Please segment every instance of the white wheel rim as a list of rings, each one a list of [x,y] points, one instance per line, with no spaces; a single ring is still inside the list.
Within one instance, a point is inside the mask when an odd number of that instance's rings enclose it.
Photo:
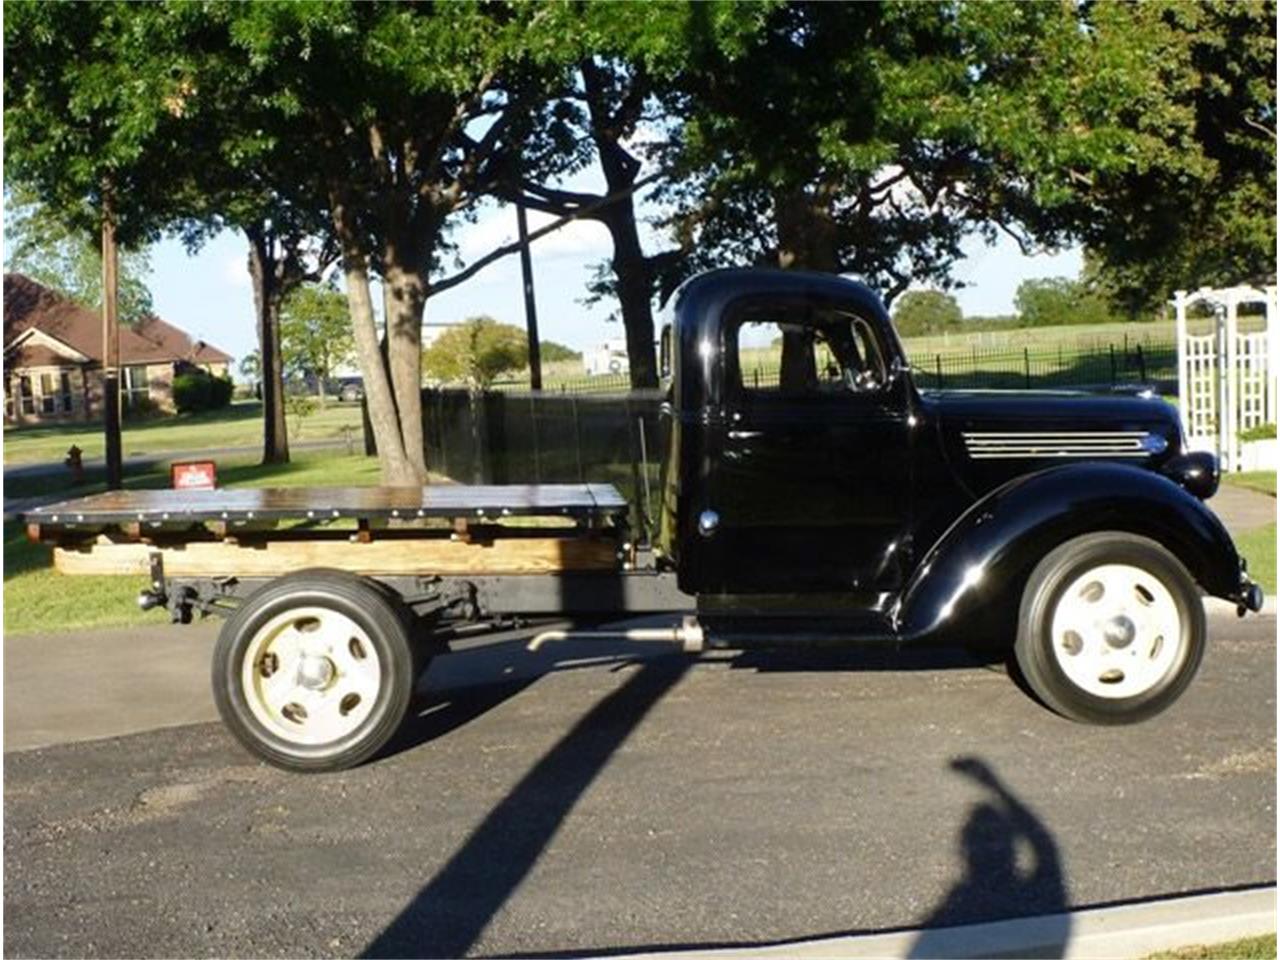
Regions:
[[[383,676],[377,652],[366,631],[342,613],[321,606],[297,607],[277,615],[260,627],[247,646],[241,669],[241,683],[250,710],[259,723],[281,739],[300,746],[319,746],[340,740],[358,728],[368,717],[375,704]]]
[[[1058,599],[1051,626],[1052,651],[1058,665],[1073,684],[1092,696],[1110,699],[1134,697],[1153,689],[1176,668],[1182,656],[1182,622],[1173,594],[1157,576],[1142,568],[1125,564],[1105,564],[1093,568],[1074,579]]]

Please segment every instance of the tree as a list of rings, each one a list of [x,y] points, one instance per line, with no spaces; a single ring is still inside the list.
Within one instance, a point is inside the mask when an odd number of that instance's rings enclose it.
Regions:
[[[323,406],[325,384],[332,376],[335,369],[350,359],[354,348],[345,296],[331,287],[315,284],[309,284],[296,288],[284,302],[281,312],[282,357],[289,372],[315,378],[317,394]]]
[[[261,376],[261,352],[256,350],[249,353],[242,358],[238,366],[241,376],[252,382],[258,380]]]
[[[1168,25],[1144,4],[887,4],[786,4],[766,10],[760,31],[739,50],[717,46],[703,5],[694,6],[693,36],[712,38],[695,47],[675,101],[689,118],[676,139],[677,165],[687,173],[671,192],[679,207],[672,228],[698,238],[693,250],[706,263],[750,261],[857,273],[892,298],[916,281],[947,289],[963,237],[977,231],[990,241],[1003,230],[1028,250],[1088,237],[1098,222],[1138,213],[1131,204],[1110,203],[1096,185],[1154,167],[1185,172],[1200,161],[1179,151],[1193,143],[1194,113],[1175,94],[1187,77],[1166,72],[1159,57],[1169,44]]]
[[[384,481],[415,485],[425,480],[420,389],[422,314],[448,247],[448,230],[490,192],[510,153],[524,145],[547,83],[559,81],[568,12],[558,7],[511,4],[472,5],[276,4],[235,7],[235,40],[253,69],[276,141],[289,155],[304,158],[311,209],[323,210],[342,257],[345,290]],[[385,352],[375,322],[370,282],[375,275],[382,278]]]
[[[1112,303],[1131,317],[1149,315],[1163,306],[1174,290],[1262,281],[1275,275],[1276,9],[1274,2],[1211,2],[1188,4],[1169,2],[1137,5],[1120,17],[1113,11],[1103,27],[1110,30],[1139,29],[1161,38],[1158,58],[1165,95],[1192,120],[1191,124],[1152,130],[1160,143],[1145,163],[1095,177],[1087,185],[1089,202],[1114,213],[1096,218],[1083,238],[1088,248],[1085,267],[1092,284],[1105,291]]]
[[[1022,326],[1044,326],[1074,324],[1093,324],[1107,322],[1110,318],[1105,299],[1091,290],[1080,281],[1062,277],[1031,279],[1021,282],[1015,294],[1015,306]]]
[[[516,326],[500,323],[487,315],[470,318],[442,333],[423,353],[424,367],[429,376],[443,382],[463,382],[473,389],[485,389],[501,374],[525,368],[528,363],[528,344],[525,332]]]
[[[549,362],[582,361],[582,355],[580,351],[576,351],[569,347],[554,341],[542,340],[540,344],[542,360]]]
[[[102,259],[100,238],[85,231],[70,229],[45,206],[32,198],[22,199],[24,190],[13,191],[5,216],[5,270],[19,272],[92,309],[100,310],[102,305]],[[145,249],[121,251],[119,258],[118,298],[120,318],[127,323],[136,323],[153,312],[152,296],[146,281],[151,271],[150,257]]]
[[[7,185],[38,201],[51,219],[73,236],[100,237],[115,267],[115,248],[138,249],[155,238],[173,214],[169,186],[178,152],[170,148],[180,116],[181,77],[174,74],[170,64],[149,60],[150,69],[136,69],[133,60],[144,61],[151,38],[144,22],[164,13],[157,6],[67,5],[16,2],[6,7],[4,22],[5,101],[4,106],[5,170]],[[115,293],[104,290],[104,427],[108,485],[121,483],[118,339]]]
[[[934,334],[959,327],[963,321],[963,313],[954,296],[937,290],[915,290],[905,292],[896,300],[893,310],[893,323],[899,334],[904,337]]]

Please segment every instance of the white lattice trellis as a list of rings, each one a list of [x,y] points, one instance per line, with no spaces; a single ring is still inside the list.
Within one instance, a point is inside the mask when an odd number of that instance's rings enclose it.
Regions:
[[[1176,310],[1180,412],[1191,448],[1216,452],[1226,470],[1236,469],[1240,459],[1240,432],[1265,423],[1277,422],[1277,383],[1275,359],[1278,355],[1277,324],[1277,288],[1271,285],[1261,289],[1242,286],[1225,289],[1201,289],[1193,292],[1177,291],[1173,302]],[[1190,334],[1186,310],[1196,303],[1207,303],[1214,307],[1213,331],[1207,334]],[[1265,329],[1260,332],[1240,333],[1238,318],[1239,306],[1258,302],[1265,306]]]

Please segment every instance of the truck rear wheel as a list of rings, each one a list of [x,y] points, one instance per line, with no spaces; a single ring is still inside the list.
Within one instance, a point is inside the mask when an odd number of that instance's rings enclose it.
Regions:
[[[1206,633],[1204,610],[1194,581],[1176,557],[1151,539],[1110,531],[1069,540],[1045,556],[1032,573],[1022,597],[1015,657],[1028,686],[1053,710],[1073,720],[1102,724],[1135,722],[1153,716],[1171,705],[1191,682],[1202,657]]]
[[[394,734],[405,716],[418,671],[407,617],[384,589],[367,579],[338,571],[316,570],[289,575],[273,581],[251,596],[225,623],[214,651],[212,675],[214,697],[226,726],[253,753],[275,766],[297,771],[331,771],[349,768],[374,756]]]

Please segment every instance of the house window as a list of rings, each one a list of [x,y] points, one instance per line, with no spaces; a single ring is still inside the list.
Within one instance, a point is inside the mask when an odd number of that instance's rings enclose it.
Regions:
[[[50,373],[41,373],[40,378],[40,391],[41,413],[46,414],[52,414],[57,412],[57,398],[54,383],[54,375]]]
[[[31,377],[28,375],[21,375],[19,380],[20,402],[21,410],[24,415],[33,415],[35,411],[34,398]]]
[[[62,412],[67,413],[72,412],[73,408],[73,398],[71,384],[71,375],[67,372],[60,373],[60,394],[61,408]]]
[[[124,367],[124,398],[126,407],[131,407],[140,400],[146,401],[150,395],[147,368],[144,364]]]

